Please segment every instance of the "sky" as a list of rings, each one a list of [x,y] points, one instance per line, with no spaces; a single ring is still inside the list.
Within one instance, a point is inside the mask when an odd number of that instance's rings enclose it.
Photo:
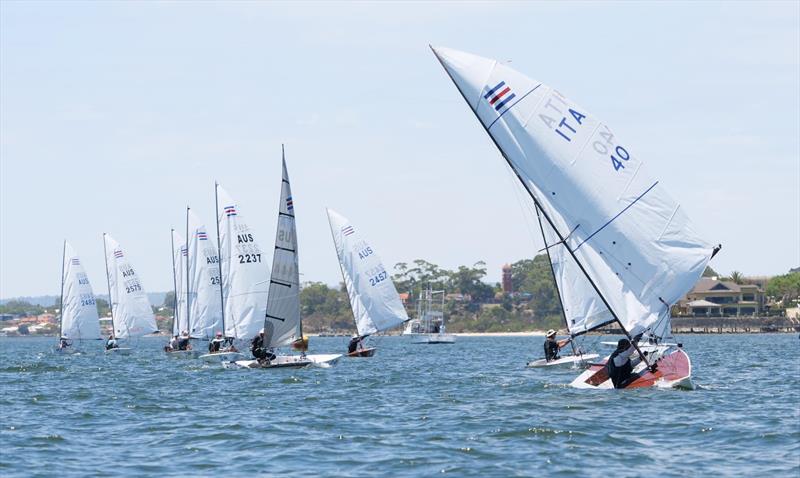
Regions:
[[[120,242],[149,292],[172,290],[170,227],[182,228],[187,204],[214,230],[214,180],[232,194],[263,248],[270,251],[274,239],[280,183],[281,144],[285,144],[298,228],[301,280],[335,284],[342,280],[324,209],[329,206],[350,219],[369,240],[387,265],[422,258],[450,269],[484,260],[488,267],[487,281],[499,281],[501,265],[534,256],[543,245],[528,204],[500,155],[428,48],[431,43],[506,61],[527,75],[554,87],[612,127],[687,212],[703,237],[724,247],[710,265],[722,274],[775,275],[800,264],[800,2],[510,2],[395,2],[20,2],[0,1],[0,298],[59,293],[62,241],[67,238],[80,254],[97,294],[105,292],[102,233],[107,231]]]

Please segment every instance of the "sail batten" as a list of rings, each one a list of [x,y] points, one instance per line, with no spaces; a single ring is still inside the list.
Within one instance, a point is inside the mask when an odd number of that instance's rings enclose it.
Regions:
[[[408,320],[407,314],[389,274],[375,250],[363,237],[360,232],[343,216],[328,208],[327,214],[343,278],[348,293],[359,336],[365,336],[390,329],[400,325]]]
[[[86,339],[100,339],[99,318],[94,294],[88,278],[78,255],[71,245],[65,241],[63,251],[61,309],[61,335],[71,339],[81,340]]]
[[[445,48],[433,48],[435,54],[464,98],[479,98],[474,102],[467,100],[473,111],[546,218],[555,242],[562,244],[548,251],[560,250],[564,257],[550,260],[554,264],[563,264],[561,281],[566,284],[582,274],[610,314],[618,319],[623,329],[635,333],[654,325],[665,310],[662,302],[673,303],[688,291],[701,275],[712,253],[712,247],[695,233],[688,218],[659,182],[648,176],[642,163],[610,129],[584,109],[555,90],[496,61]],[[585,298],[577,302],[583,304],[584,329],[590,329],[605,321],[601,316],[587,314],[596,305]],[[568,254],[574,262],[562,261]]]

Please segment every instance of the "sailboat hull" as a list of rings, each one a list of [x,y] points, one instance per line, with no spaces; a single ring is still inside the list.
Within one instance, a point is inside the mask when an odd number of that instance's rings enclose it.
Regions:
[[[367,348],[355,351],[347,354],[347,357],[373,357],[376,351],[376,348],[372,347],[368,348]]]
[[[132,349],[128,347],[116,347],[118,348],[106,349],[105,348],[105,352],[106,354],[117,355],[129,355],[132,353]]]
[[[545,359],[540,359],[528,362],[526,367],[533,368],[538,368],[553,367],[579,365],[584,365],[600,356],[597,354],[585,354],[583,355],[568,355],[555,360],[548,361]]]
[[[241,360],[231,363],[230,362],[222,364],[227,368],[246,368],[265,369],[288,368],[299,368],[311,366],[325,366],[334,365],[342,355],[340,354],[314,354],[312,355],[280,355],[267,363],[261,364],[256,360]]]
[[[201,355],[200,351],[196,350],[183,350],[167,351],[165,350],[166,355],[169,357],[179,359],[192,359],[197,358]]]
[[[691,362],[688,355],[681,347],[670,351],[666,348],[659,348],[656,352],[648,355],[656,358],[657,370],[653,372],[649,371],[644,363],[637,364],[633,373],[639,376],[624,388],[628,389],[649,387],[694,389],[691,379]],[[614,389],[613,385],[607,373],[605,364],[609,360],[607,356],[602,362],[593,364],[572,382],[571,386],[577,388]]]
[[[450,334],[412,334],[412,343],[419,344],[455,344],[455,336]]]
[[[245,355],[239,352],[219,352],[217,353],[213,353],[201,355],[199,358],[203,361],[207,363],[216,363],[231,362],[244,359]]]

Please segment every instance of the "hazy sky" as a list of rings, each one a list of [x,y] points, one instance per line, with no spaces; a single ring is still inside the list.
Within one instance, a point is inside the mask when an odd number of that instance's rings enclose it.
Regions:
[[[280,181],[280,145],[285,142],[297,218],[302,279],[338,283],[340,274],[324,210],[328,205],[348,217],[369,238],[386,264],[423,258],[449,268],[485,259],[491,281],[499,280],[501,264],[533,256],[542,245],[527,204],[494,146],[427,47],[431,43],[505,60],[529,76],[555,87],[609,124],[688,212],[705,238],[725,246],[710,265],[724,274],[736,269],[748,275],[778,274],[800,265],[800,11],[799,2],[627,3],[410,3],[0,2],[0,297],[59,293],[62,239],[69,239],[81,255],[97,293],[105,293],[101,232],[108,231],[121,243],[149,291],[171,290],[170,227],[182,228],[187,203],[214,229],[213,183],[216,179],[234,196],[264,249],[272,251]]]

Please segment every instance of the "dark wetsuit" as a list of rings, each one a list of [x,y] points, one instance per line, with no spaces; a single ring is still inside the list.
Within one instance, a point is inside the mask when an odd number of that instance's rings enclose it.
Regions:
[[[351,354],[357,351],[359,344],[361,341],[361,337],[355,337],[353,338],[352,338],[348,345],[348,354]]]
[[[264,360],[272,360],[276,358],[276,355],[266,348],[264,347],[263,338],[261,335],[257,335],[251,342],[251,352],[254,357],[259,361]]]
[[[544,344],[544,348],[545,358],[547,362],[552,361],[561,358],[558,356],[559,348],[557,341],[545,340]]]
[[[627,350],[622,349],[618,349],[610,355],[607,364],[607,372],[615,388],[624,388],[629,384],[632,374],[633,369],[630,357],[628,356],[622,365],[617,365],[615,362],[615,358]]]
[[[178,350],[179,350],[183,351],[188,349],[189,343],[189,339],[187,338],[180,338],[178,342]]]
[[[214,339],[209,342],[208,349],[209,353],[215,353],[220,351],[220,348],[223,341],[220,339]]]

